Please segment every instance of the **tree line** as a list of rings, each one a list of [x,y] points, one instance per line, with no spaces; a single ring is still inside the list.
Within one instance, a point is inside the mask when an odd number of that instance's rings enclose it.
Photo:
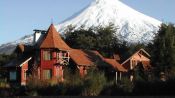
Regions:
[[[151,65],[156,69],[154,73],[158,76],[160,72],[164,72],[169,77],[175,73],[175,28],[174,24],[169,23],[169,24],[162,23],[158,31],[153,39],[153,40],[146,44],[142,43],[133,43],[129,44],[125,41],[121,42],[118,38],[115,33],[118,29],[112,24],[107,25],[109,26],[104,27],[98,26],[100,27],[92,27],[88,29],[84,29],[83,25],[80,29],[76,30],[74,29],[76,28],[70,25],[63,36],[66,42],[70,47],[75,48],[91,50],[95,50],[99,51],[102,55],[108,57],[112,57],[114,53],[115,54],[119,54],[121,57],[121,63],[125,60],[136,51],[140,49],[141,48],[143,48],[151,54]]]

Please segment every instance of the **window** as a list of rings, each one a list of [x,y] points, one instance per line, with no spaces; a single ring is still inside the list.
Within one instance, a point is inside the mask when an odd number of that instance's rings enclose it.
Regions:
[[[84,69],[84,75],[88,74],[87,73],[87,70],[84,66],[83,71]]]
[[[51,60],[51,51],[43,51],[43,59],[46,60]]]
[[[27,70],[23,70],[24,75],[23,79],[24,78],[25,81],[27,78]]]
[[[16,71],[11,71],[10,74],[10,80],[16,80]]]
[[[49,70],[45,70],[44,69],[43,74],[44,79],[51,79],[52,77],[52,70],[48,69]]]
[[[67,58],[68,58],[69,54],[68,56],[68,52],[64,52],[62,51],[58,53],[57,54],[57,59],[59,59],[62,58],[60,59]]]
[[[59,60],[59,54],[61,53],[57,53],[56,59]]]

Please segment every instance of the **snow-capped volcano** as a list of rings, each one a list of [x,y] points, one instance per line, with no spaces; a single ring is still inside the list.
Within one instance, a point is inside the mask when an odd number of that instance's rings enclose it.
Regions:
[[[16,47],[19,43],[27,45],[32,45],[33,41],[33,34],[31,35],[27,35],[15,41],[4,44],[3,43],[0,47],[0,54],[4,54],[2,53],[6,54],[10,54],[14,51]]]
[[[110,24],[108,23],[112,23],[117,27],[115,28],[119,28],[116,33],[116,34],[122,42],[124,40],[130,43],[135,43],[139,42],[144,43],[148,42],[153,39],[154,33],[158,30],[158,26],[162,23],[161,22],[155,19],[145,15],[137,11],[122,3],[121,1],[117,0],[94,0],[91,4],[80,12],[76,14],[59,24],[55,26],[59,32],[64,33],[64,30],[66,30],[67,26],[72,25],[76,27],[76,29],[77,29],[83,25],[85,28],[86,29],[93,26],[95,27],[97,26],[101,26],[105,27],[106,26]],[[28,35],[30,36],[25,36],[22,38],[13,42],[8,43],[0,46],[0,54],[2,53],[6,53],[8,54],[13,51],[16,45],[20,43],[28,44],[32,44],[33,40],[33,35]]]
[[[135,43],[139,42],[143,43],[147,42],[151,40],[158,29],[158,27],[161,23],[161,22],[155,19],[145,15],[135,10],[124,4],[119,0],[94,0],[89,6],[79,13],[74,15],[67,20],[66,20],[62,23],[57,25],[56,27],[58,31],[63,32],[68,27],[66,26],[73,25],[77,29],[83,25],[85,28],[86,29],[92,26],[95,27],[100,26],[104,27],[106,26],[110,24],[108,23],[113,23],[118,29],[116,33],[120,40],[124,40],[128,42]]]

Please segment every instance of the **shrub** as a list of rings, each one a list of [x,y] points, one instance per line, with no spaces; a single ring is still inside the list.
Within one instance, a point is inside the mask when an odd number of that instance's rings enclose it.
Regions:
[[[131,93],[133,89],[134,85],[133,84],[129,79],[130,78],[124,77],[120,80],[122,81],[118,84],[116,85],[123,90],[123,91],[127,93]]]
[[[39,80],[37,77],[30,76],[27,81],[27,85],[28,89],[32,89],[30,90],[41,88],[49,86],[47,85],[49,84],[44,81]]]
[[[85,75],[84,82],[84,89],[82,93],[82,95],[87,96],[96,96],[100,94],[100,93],[103,89],[106,84],[106,78],[103,72],[96,72],[95,70],[91,70],[87,75],[86,77]]]
[[[10,84],[6,82],[8,81],[5,79],[0,79],[0,88],[10,88]]]

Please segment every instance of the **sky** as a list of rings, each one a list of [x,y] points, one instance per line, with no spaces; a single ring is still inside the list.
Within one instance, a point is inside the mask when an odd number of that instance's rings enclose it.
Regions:
[[[93,0],[0,0],[0,45],[5,43],[14,41],[26,35],[33,34],[33,30],[36,29],[47,29],[52,22],[55,24],[59,24],[60,23],[71,16],[75,13],[88,6]],[[174,3],[175,5],[175,0],[120,0],[120,1],[142,13],[157,19],[166,23],[175,23],[175,14],[174,12],[175,8]]]

